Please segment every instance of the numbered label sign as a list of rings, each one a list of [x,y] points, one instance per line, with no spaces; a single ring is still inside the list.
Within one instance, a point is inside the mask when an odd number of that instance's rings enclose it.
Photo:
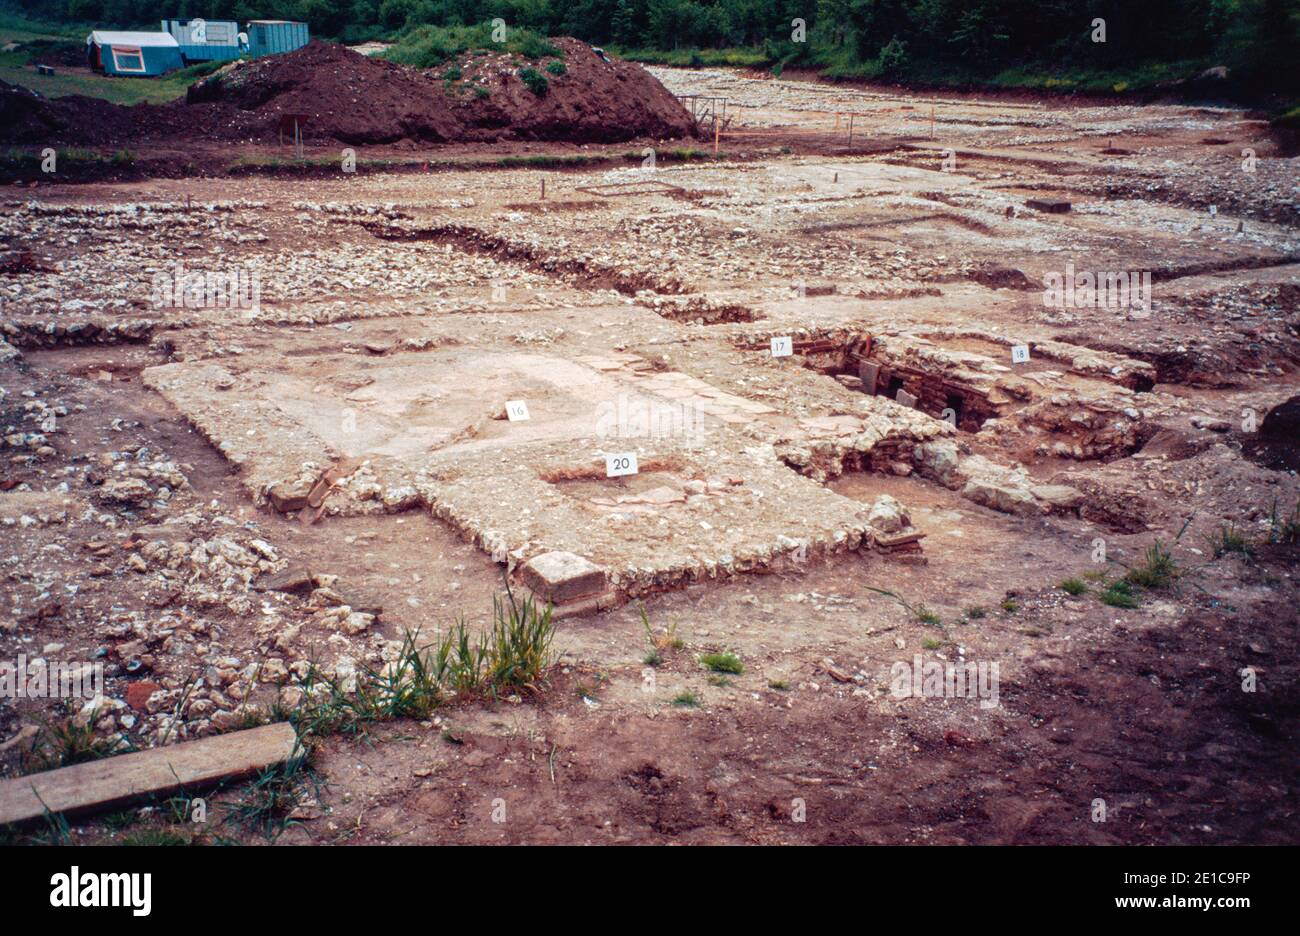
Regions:
[[[1011,348],[1011,357],[1013,363],[1027,363],[1030,359],[1030,349],[1028,345],[1016,345]]]
[[[506,413],[509,421],[525,421],[531,419],[526,402],[521,400],[507,401],[505,405]]]
[[[638,474],[637,456],[635,452],[629,453],[609,454],[605,456],[607,477],[618,477]]]
[[[793,343],[791,336],[784,336],[771,338],[771,355],[775,358],[780,357],[791,356],[793,352]]]

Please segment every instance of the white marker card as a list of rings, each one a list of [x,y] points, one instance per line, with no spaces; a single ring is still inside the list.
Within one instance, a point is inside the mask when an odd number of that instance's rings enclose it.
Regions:
[[[791,356],[793,352],[793,343],[791,336],[784,336],[771,338],[771,354],[774,358],[778,357]]]
[[[635,452],[628,453],[610,454],[605,455],[607,477],[618,477],[638,474],[637,456]]]
[[[525,421],[531,419],[526,402],[521,400],[507,401],[505,405],[506,413],[509,421]]]
[[[1030,349],[1028,345],[1016,345],[1011,347],[1011,358],[1013,363],[1027,363],[1030,359]]]

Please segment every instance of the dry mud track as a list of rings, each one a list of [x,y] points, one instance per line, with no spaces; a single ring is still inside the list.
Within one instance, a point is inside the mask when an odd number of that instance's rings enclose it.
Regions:
[[[1187,107],[1089,107],[937,97],[931,100],[707,72],[660,72],[671,91],[732,97],[735,162],[556,172],[508,170],[42,186],[0,217],[5,463],[0,495],[0,656],[104,661],[109,680],[91,724],[140,746],[231,729],[294,704],[309,662],[342,678],[389,661],[407,631],[434,636],[458,618],[482,627],[502,579],[545,553],[575,553],[599,569],[603,591],[561,608],[551,676],[526,697],[454,700],[428,721],[377,725],[366,740],[322,739],[315,758],[320,790],[280,842],[895,842],[1282,843],[1296,840],[1296,545],[1279,541],[1300,498],[1294,439],[1264,433],[1265,414],[1297,391],[1296,160],[1277,158],[1258,124],[1237,112]],[[997,665],[996,699],[897,695],[890,669],[915,663]],[[1172,549],[1177,574],[1123,609],[1098,598],[1157,542]],[[32,766],[26,725],[59,717],[57,704],[26,699],[0,709],[5,770]],[[1069,272],[1133,275],[1134,289],[1100,304],[1045,299],[1045,280]],[[247,277],[194,302],[168,287],[187,274]],[[672,627],[683,644],[650,668],[641,608],[658,634]],[[341,465],[312,525],[301,521],[322,471]],[[606,479],[603,455],[635,451],[639,475]],[[78,841],[121,841],[122,822],[77,826]],[[700,655],[735,652],[742,674],[710,674]],[[835,114],[854,113],[855,143],[835,138]],[[510,400],[527,401],[529,421],[501,419]],[[258,837],[231,824],[197,836]],[[772,339],[790,338],[791,355],[773,357]]]

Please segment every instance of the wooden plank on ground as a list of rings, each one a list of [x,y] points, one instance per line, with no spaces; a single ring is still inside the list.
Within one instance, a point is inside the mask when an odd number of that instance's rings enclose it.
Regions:
[[[119,808],[141,797],[198,789],[225,780],[247,776],[289,759],[295,750],[296,734],[291,724],[283,722],[134,753],[120,755],[26,776],[0,781],[0,825],[23,823],[41,818],[47,809],[52,813],[76,814]]]

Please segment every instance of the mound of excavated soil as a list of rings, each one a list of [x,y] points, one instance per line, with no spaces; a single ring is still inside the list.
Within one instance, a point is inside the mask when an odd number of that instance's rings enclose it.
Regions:
[[[501,53],[470,53],[437,69],[425,71],[363,56],[339,45],[316,41],[292,53],[234,65],[194,85],[187,96],[189,103],[214,102],[234,107],[225,129],[243,137],[254,131],[273,132],[282,114],[306,115],[307,139],[329,138],[349,143],[388,143],[404,139],[441,142],[522,139],[612,142],[639,137],[680,137],[691,133],[692,121],[680,102],[645,70],[635,63],[605,61],[586,44],[574,39],[551,40],[565,53],[560,57],[531,61]],[[520,70],[531,67],[546,78],[546,90],[538,95],[523,81]],[[564,63],[564,75],[549,73],[545,67],[556,60]],[[461,73],[455,81],[444,79],[454,69]]]
[[[499,53],[472,53],[435,70],[421,70],[363,56],[340,45],[316,41],[292,53],[232,64],[190,87],[184,102],[126,107],[84,97],[49,99],[0,83],[0,142],[35,144],[133,145],[144,141],[199,139],[275,141],[282,115],[305,115],[303,129],[308,142],[332,140],[350,144],[381,144],[406,140],[437,143],[525,139],[585,142],[617,142],[637,138],[677,138],[692,134],[692,119],[678,100],[637,63],[604,60],[582,41],[564,38],[552,40],[565,55],[533,61]],[[521,79],[520,70],[531,67],[546,78],[546,90],[538,95]],[[564,75],[546,71],[547,63],[563,61]],[[456,81],[443,78],[454,65],[462,74]]]
[[[134,124],[128,108],[120,107],[103,100],[75,95],[56,99],[47,99],[27,89],[0,81],[0,138],[9,143],[36,144],[78,142],[88,145],[110,144],[121,137],[129,135]]]
[[[187,94],[187,104],[212,102],[224,106],[212,132],[220,136],[254,138],[276,134],[282,114],[306,115],[303,129],[308,139],[330,138],[347,143],[388,143],[403,139],[443,142],[459,139],[462,128],[441,99],[441,87],[421,71],[360,55],[342,46],[314,40],[306,46],[289,54],[236,63],[193,85]]]
[[[500,53],[464,55],[457,64],[463,78],[449,84],[447,96],[457,117],[466,124],[469,139],[493,139],[503,134],[526,139],[614,142],[638,137],[675,138],[693,135],[693,122],[681,102],[639,64],[601,58],[589,45],[573,38],[550,40],[565,53],[559,59],[546,58],[531,64]],[[547,79],[547,91],[538,97],[519,76],[521,67],[532,67]],[[563,63],[566,73],[556,76],[545,68],[556,60]],[[483,86],[489,92],[485,96],[474,88]]]

